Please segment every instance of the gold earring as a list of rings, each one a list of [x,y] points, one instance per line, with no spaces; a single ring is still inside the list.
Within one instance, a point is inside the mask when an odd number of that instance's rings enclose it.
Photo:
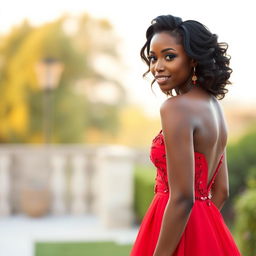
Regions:
[[[195,86],[198,79],[196,75],[196,68],[194,67],[193,69],[192,82]]]

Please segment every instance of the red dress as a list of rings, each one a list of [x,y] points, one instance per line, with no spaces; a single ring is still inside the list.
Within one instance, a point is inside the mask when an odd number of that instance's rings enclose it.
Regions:
[[[195,201],[187,224],[174,254],[169,256],[237,256],[241,255],[234,241],[230,232],[227,227],[219,210],[210,199],[210,190],[222,162],[223,155],[222,155],[212,178],[207,187],[208,168],[207,161],[203,153],[195,152]],[[130,256],[152,256],[155,249],[159,234],[163,215],[169,196],[167,175],[165,153],[164,139],[161,131],[155,138],[152,143],[150,158],[156,167],[157,171],[155,187],[155,194],[147,212],[142,221],[138,235],[131,251]]]

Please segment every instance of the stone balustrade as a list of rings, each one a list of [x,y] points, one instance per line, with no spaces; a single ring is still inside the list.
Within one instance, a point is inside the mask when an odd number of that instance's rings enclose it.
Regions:
[[[69,145],[48,145],[43,146],[33,145],[1,145],[0,150],[0,216],[9,216],[15,214],[25,214],[38,217],[48,214],[61,215],[70,214],[74,215],[95,214],[99,217],[103,225],[107,227],[126,227],[133,224],[133,175],[134,163],[138,155],[132,150],[128,148],[120,146],[91,146]]]
[[[9,210],[11,209],[10,204],[10,197],[9,199],[10,191],[10,157],[5,153],[4,153],[0,155],[0,215],[6,216],[10,214],[11,211]]]

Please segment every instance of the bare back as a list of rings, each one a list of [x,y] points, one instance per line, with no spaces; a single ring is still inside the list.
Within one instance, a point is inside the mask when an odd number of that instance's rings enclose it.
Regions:
[[[217,99],[213,96],[212,96],[201,90],[193,90],[186,94],[188,104],[191,104],[191,109],[194,116],[195,123],[196,128],[193,135],[194,151],[202,153],[205,155],[208,165],[208,184],[212,177],[214,172],[216,169],[219,162],[221,156],[225,151],[227,140],[227,129],[225,121],[221,107]]]

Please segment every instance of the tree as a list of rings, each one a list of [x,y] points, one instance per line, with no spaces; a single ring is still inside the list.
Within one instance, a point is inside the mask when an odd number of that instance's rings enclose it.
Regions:
[[[101,132],[113,134],[118,125],[116,113],[120,104],[124,99],[124,91],[119,82],[112,77],[108,77],[97,69],[95,63],[95,58],[104,56],[118,63],[118,57],[115,47],[115,36],[109,23],[105,20],[96,20],[87,15],[82,15],[71,20],[76,25],[76,29],[71,33],[67,26],[71,18],[66,15],[57,20],[38,27],[33,27],[24,22],[2,38],[0,48],[0,87],[2,92],[0,96],[0,142],[43,142],[42,124],[43,120],[42,104],[43,92],[39,86],[35,72],[36,63],[42,59],[50,57],[61,61],[65,68],[58,87],[53,93],[54,106],[52,110],[54,112],[53,141],[59,143],[82,142],[86,137],[86,131],[96,129]],[[97,94],[92,100],[91,96],[103,82],[111,85],[117,91],[117,99],[110,103],[97,98]],[[95,111],[96,107],[100,111]]]

